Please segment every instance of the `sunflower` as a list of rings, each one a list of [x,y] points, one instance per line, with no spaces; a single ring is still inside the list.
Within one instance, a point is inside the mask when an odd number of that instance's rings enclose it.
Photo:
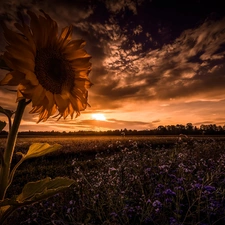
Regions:
[[[89,61],[91,57],[83,48],[86,44],[84,40],[72,40],[73,26],[68,26],[63,29],[59,36],[57,23],[47,14],[41,10],[42,15],[37,16],[34,12],[28,11],[27,13],[30,17],[30,27],[26,24],[20,15],[21,23],[16,23],[15,26],[19,32],[15,32],[11,30],[3,23],[1,23],[7,43],[6,50],[3,56],[4,61],[10,69],[9,73],[0,81],[0,85],[4,85],[17,86],[17,101],[24,99],[28,99],[32,101],[32,109],[29,113],[36,113],[40,116],[38,122],[42,121],[46,121],[49,117],[54,115],[65,118],[70,115],[72,119],[75,113],[76,117],[80,115],[80,111],[85,110],[88,104],[87,100],[88,96],[88,89],[92,84],[89,79],[88,75],[91,69],[91,64]]]

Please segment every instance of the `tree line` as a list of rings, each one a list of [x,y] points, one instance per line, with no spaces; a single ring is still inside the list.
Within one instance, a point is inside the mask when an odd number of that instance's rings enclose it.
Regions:
[[[132,130],[124,128],[125,129],[121,129],[102,131],[93,131],[89,130],[89,131],[84,130],[76,131],[68,131],[70,132],[65,131],[61,132],[52,130],[53,131],[33,131],[19,132],[19,135],[55,135],[53,136],[60,135],[97,135],[101,136],[106,135],[121,135],[125,136],[130,135],[177,135],[181,134],[190,135],[224,135],[225,133],[225,125],[223,126],[212,124],[205,125],[203,124],[198,127],[193,125],[192,123],[188,123],[185,125],[180,124],[174,125],[164,125],[166,126],[161,125],[156,128],[143,130]],[[4,136],[7,135],[7,131],[2,131],[1,133],[0,131],[0,136]]]

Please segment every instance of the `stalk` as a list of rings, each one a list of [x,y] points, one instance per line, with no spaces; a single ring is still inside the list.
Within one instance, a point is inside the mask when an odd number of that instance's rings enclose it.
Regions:
[[[23,114],[25,108],[27,104],[25,99],[23,99],[18,102],[17,108],[14,119],[13,124],[10,131],[9,132],[7,140],[6,146],[3,157],[3,161],[1,166],[0,177],[0,200],[2,200],[6,197],[5,196],[7,189],[9,178],[11,166],[12,157],[15,149],[15,146],[17,138],[18,131]]]

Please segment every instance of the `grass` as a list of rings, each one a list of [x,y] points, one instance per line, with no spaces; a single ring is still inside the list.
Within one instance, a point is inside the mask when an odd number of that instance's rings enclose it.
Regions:
[[[23,185],[29,181],[34,181],[49,176],[53,178],[57,176],[65,176],[72,177],[76,181],[75,185],[66,191],[44,201],[17,210],[9,220],[7,224],[51,224],[55,225],[72,224],[110,224],[114,225],[125,224],[133,224],[176,225],[180,224],[187,225],[191,224],[200,225],[213,225],[225,223],[225,145],[224,138],[188,138],[184,136],[178,137],[107,137],[59,138],[41,139],[42,142],[59,143],[65,146],[59,152],[37,159],[27,161],[20,167],[8,192],[10,196],[20,192]],[[25,138],[18,141],[17,150],[25,151],[31,142],[37,142],[41,140]],[[13,160],[14,164],[19,159],[15,157]]]

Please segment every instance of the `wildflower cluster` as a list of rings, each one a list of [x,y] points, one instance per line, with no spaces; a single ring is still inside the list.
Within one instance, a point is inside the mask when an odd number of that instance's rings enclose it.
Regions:
[[[225,220],[225,198],[224,185],[225,169],[224,165],[225,159],[225,146],[223,142],[219,142],[206,139],[203,140],[197,139],[178,140],[171,148],[159,147],[152,147],[149,140],[143,141],[143,139],[128,139],[124,140],[114,138],[107,141],[103,140],[104,146],[98,138],[94,145],[90,139],[87,145],[94,147],[94,154],[86,158],[77,153],[74,158],[70,158],[70,175],[75,181],[75,185],[66,192],[53,197],[43,204],[46,206],[38,204],[26,209],[21,209],[20,213],[30,212],[35,212],[35,206],[39,214],[33,213],[31,218],[22,224],[30,224],[35,221],[42,221],[50,220],[49,224],[150,224],[181,225],[190,224],[223,224]],[[74,149],[81,144],[78,143],[74,144]],[[62,161],[60,161],[62,167]]]

